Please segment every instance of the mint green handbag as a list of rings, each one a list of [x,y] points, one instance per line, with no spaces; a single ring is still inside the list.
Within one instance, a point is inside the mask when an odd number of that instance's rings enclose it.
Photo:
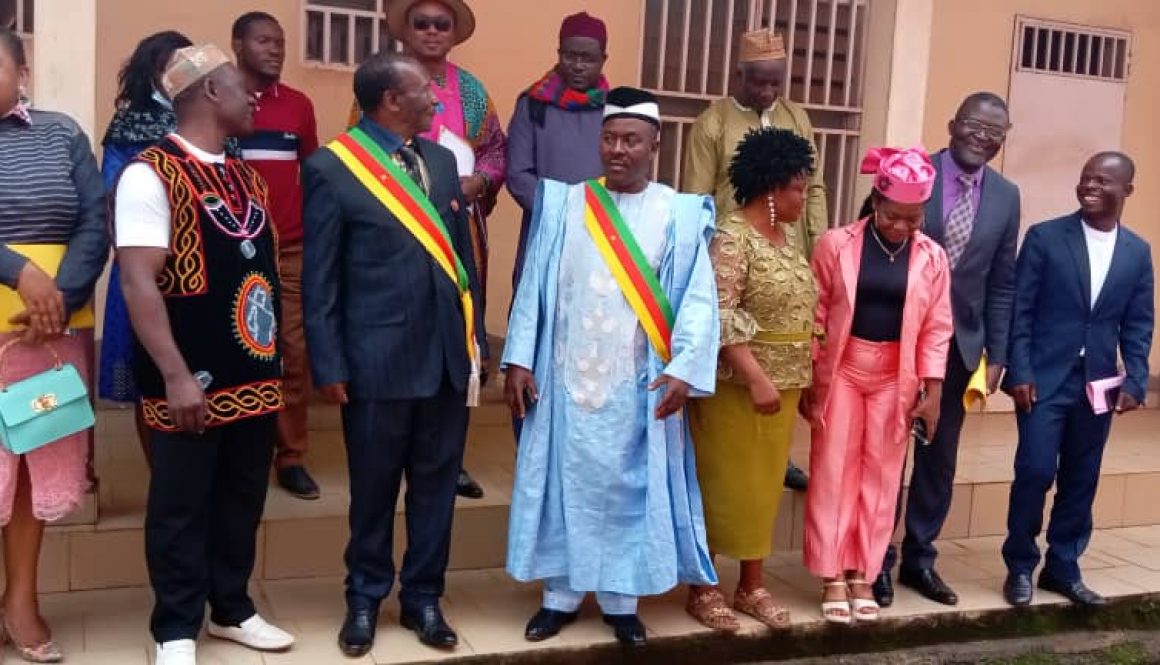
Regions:
[[[46,343],[45,347],[55,360],[52,368],[11,384],[6,383],[3,374],[4,357],[14,344],[23,342],[15,338],[0,348],[0,440],[6,449],[15,454],[23,454],[93,426],[95,418],[85,382],[72,364],[63,363],[53,347]]]

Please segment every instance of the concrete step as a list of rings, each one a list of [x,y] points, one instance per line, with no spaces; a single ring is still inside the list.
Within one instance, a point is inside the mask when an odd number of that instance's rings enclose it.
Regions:
[[[99,501],[99,519],[94,523],[52,526],[48,529],[42,555],[41,588],[47,592],[138,586],[148,583],[144,562],[143,523],[148,473],[134,435],[131,410],[102,408],[97,428],[96,468],[101,480],[97,495],[89,499],[91,513]],[[311,410],[311,449],[308,465],[324,492],[319,501],[299,501],[272,485],[259,535],[255,580],[282,580],[343,575],[342,553],[348,536],[347,510],[350,505],[338,410],[320,404]],[[457,500],[450,565],[452,571],[503,568],[515,452],[508,414],[497,389],[485,391],[485,405],[473,413],[465,466],[487,491],[484,500]],[[964,428],[953,505],[941,537],[951,539],[999,536],[1004,534],[1015,437],[1014,419],[1008,414],[971,414]],[[1160,525],[1160,449],[1154,445],[1156,431],[1160,431],[1160,411],[1147,411],[1117,419],[1108,448],[1094,511],[1096,529]],[[800,550],[805,496],[786,491],[772,536],[776,552]],[[808,431],[797,431],[792,458],[808,468]],[[396,560],[401,560],[405,529],[400,504],[395,537]]]
[[[553,639],[534,644],[523,640],[524,624],[540,605],[539,585],[516,583],[500,569],[450,571],[442,607],[461,638],[455,651],[436,651],[419,645],[413,634],[398,627],[397,603],[392,599],[383,604],[375,649],[361,662],[390,665],[452,659],[456,662],[604,664],[620,662],[678,664],[732,663],[887,650],[894,648],[1071,630],[1160,628],[1160,563],[1152,554],[1160,544],[1160,526],[1097,530],[1081,563],[1087,583],[1114,602],[1101,612],[1078,612],[1057,595],[1037,590],[1031,609],[1011,610],[1002,599],[1003,570],[996,537],[940,541],[940,572],[961,598],[956,608],[935,604],[900,586],[893,607],[883,610],[881,624],[839,631],[823,623],[818,606],[820,583],[801,567],[799,552],[777,553],[766,562],[763,581],[776,600],[791,612],[791,629],[774,632],[742,615],[742,632],[736,637],[715,636],[684,613],[685,588],[641,600],[640,615],[649,632],[650,647],[629,657],[619,649],[590,599],[579,620]],[[250,589],[261,614],[297,636],[295,648],[284,654],[258,654],[229,643],[201,639],[199,659],[215,663],[331,665],[345,663],[334,642],[344,611],[341,575],[306,579],[256,580]],[[146,626],[153,596],[147,587],[45,594],[40,607],[71,662],[125,665],[148,665],[151,646]],[[722,589],[730,598],[737,583],[738,566],[721,560]]]

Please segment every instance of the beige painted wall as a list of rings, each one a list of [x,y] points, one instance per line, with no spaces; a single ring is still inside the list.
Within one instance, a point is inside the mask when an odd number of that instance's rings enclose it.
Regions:
[[[284,79],[288,84],[303,89],[314,101],[321,137],[324,141],[343,129],[352,100],[351,73],[305,66],[301,58],[302,0],[200,0],[195,3],[159,2],[140,0],[98,0],[97,35],[97,135],[102,134],[113,109],[117,70],[140,38],[162,29],[179,29],[196,42],[212,41],[228,49],[230,27],[235,17],[249,10],[263,10],[277,16],[286,31],[289,46]],[[494,99],[505,127],[518,93],[555,63],[556,38],[561,18],[582,9],[605,20],[610,29],[609,62],[605,72],[614,83],[633,83],[638,80],[638,59],[641,30],[640,3],[634,0],[475,0],[478,30],[473,38],[454,51],[451,58],[481,78]],[[506,326],[507,304],[510,298],[510,277],[519,223],[518,209],[506,193],[490,221],[492,250],[488,326],[492,334],[502,334]]]
[[[1154,212],[1160,207],[1160,190],[1156,186],[1160,173],[1160,133],[1153,128],[1160,113],[1160,23],[1160,2],[1145,0],[985,0],[970,2],[936,0],[932,31],[930,65],[923,136],[926,145],[933,150],[946,144],[946,124],[964,95],[976,90],[991,90],[1004,96],[1008,94],[1015,21],[1016,15],[1132,31],[1133,37],[1122,147],[1137,163],[1136,191],[1125,211],[1125,223],[1155,246],[1160,246],[1160,221]],[[1152,359],[1155,368],[1160,357],[1160,345],[1154,345]],[[1075,200],[1071,189],[1059,192],[1060,199]],[[1083,113],[1083,109],[1060,109],[1060,113]],[[979,36],[990,36],[989,42],[981,46]],[[1077,178],[1082,164],[1074,165]],[[995,166],[1002,168],[1001,155]],[[1041,220],[1023,220],[1025,224]]]

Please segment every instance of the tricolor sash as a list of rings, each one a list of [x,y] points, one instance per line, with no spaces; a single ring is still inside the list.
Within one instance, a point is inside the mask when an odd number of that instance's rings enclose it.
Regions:
[[[598,179],[585,182],[585,216],[586,226],[597,248],[630,306],[638,318],[655,351],[665,363],[669,362],[672,356],[671,342],[674,319],[671,305],[656,276],[604,185]]]
[[[427,196],[407,172],[397,164],[377,143],[358,127],[353,127],[327,145],[352,174],[415,238],[427,251],[447,276],[458,288],[465,321],[467,351],[472,369],[468,390],[468,406],[477,406],[479,389],[479,355],[474,326],[474,304],[467,272],[456,252],[441,217]]]

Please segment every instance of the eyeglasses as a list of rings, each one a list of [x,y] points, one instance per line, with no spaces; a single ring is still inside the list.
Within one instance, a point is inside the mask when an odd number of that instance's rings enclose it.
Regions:
[[[437,17],[417,16],[412,19],[411,25],[414,30],[418,32],[423,32],[433,28],[437,31],[443,33],[451,31],[453,25],[451,20],[445,17]]]
[[[568,63],[588,66],[592,66],[600,63],[601,57],[593,54],[566,50],[559,50],[558,55],[561,60]]]
[[[959,120],[957,124],[961,129],[970,134],[981,137],[988,140],[997,141],[1003,140],[1010,129],[1011,125],[1003,127],[992,125],[988,125],[970,118]]]

